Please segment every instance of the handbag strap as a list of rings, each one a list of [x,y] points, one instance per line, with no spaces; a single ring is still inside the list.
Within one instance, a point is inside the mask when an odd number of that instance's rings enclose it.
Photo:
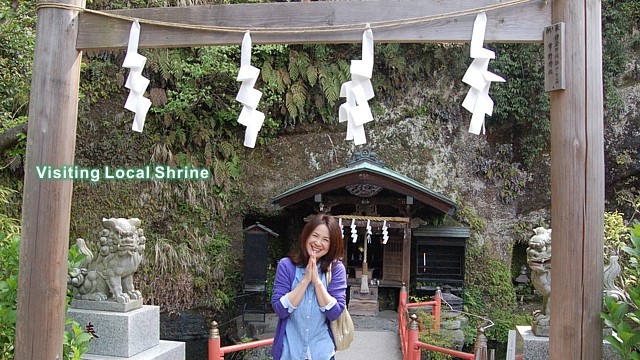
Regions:
[[[333,260],[330,264],[326,273],[326,277],[327,287],[328,287],[331,281],[332,277],[332,268]]]

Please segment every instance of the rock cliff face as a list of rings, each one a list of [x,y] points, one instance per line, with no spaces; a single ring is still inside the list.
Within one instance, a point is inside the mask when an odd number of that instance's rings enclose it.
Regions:
[[[449,98],[440,100],[448,106],[422,111],[415,110],[427,107],[421,101],[438,96],[426,87],[412,87],[418,90],[408,93],[400,105],[383,109],[374,122],[366,125],[368,143],[358,147],[345,140],[346,125],[302,126],[266,145],[246,150],[245,172],[243,180],[254,207],[270,211],[269,199],[303,182],[343,166],[352,153],[365,146],[377,153],[386,166],[405,175],[454,200],[464,209],[463,220],[471,214],[484,221],[484,225],[473,239],[481,244],[486,243],[493,252],[504,260],[510,261],[515,229],[525,229],[530,223],[529,236],[536,223],[550,225],[550,153],[543,153],[529,170],[512,161],[510,144],[501,144],[494,140],[509,138],[503,129],[488,126],[486,135],[477,136],[467,132],[470,115],[459,106],[465,94],[464,89],[449,91]],[[640,142],[640,82],[634,67],[630,67],[624,86],[619,89],[624,104],[618,116],[610,111],[605,113],[607,205],[615,208],[615,191],[639,184],[633,177],[640,173],[640,157],[638,150]],[[509,100],[495,98],[496,102]]]
[[[375,121],[366,125],[368,141],[366,145],[354,146],[352,142],[344,140],[347,125],[299,128],[294,132],[280,137],[270,144],[246,151],[245,175],[242,181],[250,193],[255,207],[270,210],[269,199],[299,184],[345,165],[352,153],[366,147],[375,152],[388,168],[403,174],[452,199],[461,207],[484,221],[485,227],[474,236],[475,242],[486,243],[503,259],[510,260],[512,246],[511,225],[520,222],[535,222],[549,220],[549,160],[537,165],[535,180],[533,175],[506,162],[489,141],[487,136],[477,136],[467,132],[470,114],[460,112],[460,104],[465,93],[461,91],[446,101],[450,104],[445,110],[429,111],[423,115],[416,115],[415,108],[422,106],[419,101],[434,95],[422,90],[407,94],[405,103],[393,108],[385,108]],[[487,170],[496,172],[508,165],[523,185],[510,199],[501,199],[500,192],[506,188],[506,179],[498,181],[486,175]],[[524,211],[519,208],[524,204]]]

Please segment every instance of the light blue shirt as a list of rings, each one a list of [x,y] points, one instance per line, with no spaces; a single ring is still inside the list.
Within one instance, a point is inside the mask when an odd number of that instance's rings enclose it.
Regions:
[[[325,307],[320,307],[316,296],[314,287],[311,283],[307,288],[305,294],[296,308],[289,302],[288,294],[279,299],[282,304],[290,313],[286,328],[283,344],[283,351],[281,359],[286,360],[299,360],[303,359],[314,360],[327,360],[335,355],[334,343],[330,336],[327,319],[323,311],[331,309],[338,302],[334,297]],[[295,288],[304,276],[307,268],[296,267],[296,274],[291,289]],[[326,287],[326,278],[319,268],[323,285]]]

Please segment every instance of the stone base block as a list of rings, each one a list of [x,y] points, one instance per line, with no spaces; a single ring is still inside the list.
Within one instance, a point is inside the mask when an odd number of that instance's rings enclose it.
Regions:
[[[352,285],[350,292],[350,298],[348,306],[349,313],[352,315],[361,315],[374,316],[378,314],[379,305],[378,302],[378,287],[368,287],[368,292],[364,293],[362,292],[360,287],[353,287]]]
[[[540,337],[533,334],[530,326],[517,326],[516,343],[516,355],[523,355],[523,360],[549,360],[549,337]],[[603,340],[603,360],[619,360],[621,359],[609,342]]]
[[[184,342],[167,341],[161,340],[158,345],[137,354],[131,357],[116,357],[100,355],[86,354],[81,358],[85,360],[115,360],[119,359],[136,360],[185,360],[185,351],[186,347]]]
[[[91,340],[89,347],[89,353],[95,355],[102,355],[116,357],[128,358],[159,345],[159,306],[143,306],[142,308],[124,313],[70,308],[67,315],[85,327],[91,322],[95,333],[98,337]]]
[[[536,324],[535,322],[536,321],[532,322],[531,330],[534,335],[540,337],[549,337],[550,333],[550,326]]]
[[[119,312],[126,312],[141,308],[143,305],[143,301],[140,299],[132,300],[127,303],[119,303],[113,300],[109,301],[94,301],[88,300],[74,299],[71,301],[70,308],[90,310],[104,311]]]

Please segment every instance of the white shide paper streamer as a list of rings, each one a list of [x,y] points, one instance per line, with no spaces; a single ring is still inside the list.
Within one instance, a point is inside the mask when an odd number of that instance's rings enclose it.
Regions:
[[[355,243],[357,242],[357,236],[358,238],[357,230],[355,222],[355,219],[352,219],[352,222],[350,226],[351,230],[351,234],[352,242]]]
[[[339,113],[339,122],[347,122],[347,129],[346,140],[353,140],[355,145],[361,145],[366,143],[366,137],[364,128],[364,124],[373,120],[373,116],[370,108],[368,104],[368,100],[374,97],[374,91],[370,80],[372,76],[373,66],[373,34],[368,23],[363,34],[362,53],[362,60],[352,60],[350,70],[352,80],[342,84],[340,93],[340,97],[346,97],[346,102],[340,106]]]
[[[383,244],[385,244],[387,243],[389,238],[388,235],[388,229],[387,222],[388,221],[384,220],[382,228],[383,242]]]
[[[138,47],[140,31],[140,24],[136,19],[131,26],[126,56],[125,57],[122,67],[130,69],[129,74],[124,86],[131,90],[125,103],[124,108],[135,113],[134,120],[132,126],[132,131],[142,132],[144,126],[146,115],[151,105],[151,101],[143,96],[145,91],[148,86],[150,81],[142,75],[142,71],[146,62],[147,58],[138,53]]]
[[[495,74],[488,71],[488,66],[490,59],[496,58],[494,52],[483,47],[487,18],[486,13],[482,12],[476,16],[473,29],[470,47],[470,57],[474,59],[472,63],[467,70],[462,80],[465,83],[472,86],[463,101],[462,106],[472,113],[472,116],[468,132],[479,135],[481,131],[485,134],[485,114],[491,116],[493,110],[494,102],[488,94],[491,82],[504,82],[505,79]]]
[[[239,73],[236,80],[242,82],[238,93],[235,100],[242,103],[243,107],[239,116],[238,122],[246,127],[244,142],[245,147],[254,148],[259,130],[260,130],[265,118],[264,113],[256,110],[257,106],[262,94],[259,90],[253,89],[260,72],[260,70],[250,64],[251,60],[251,49],[252,43],[249,30],[244,35],[241,48],[241,61]]]

